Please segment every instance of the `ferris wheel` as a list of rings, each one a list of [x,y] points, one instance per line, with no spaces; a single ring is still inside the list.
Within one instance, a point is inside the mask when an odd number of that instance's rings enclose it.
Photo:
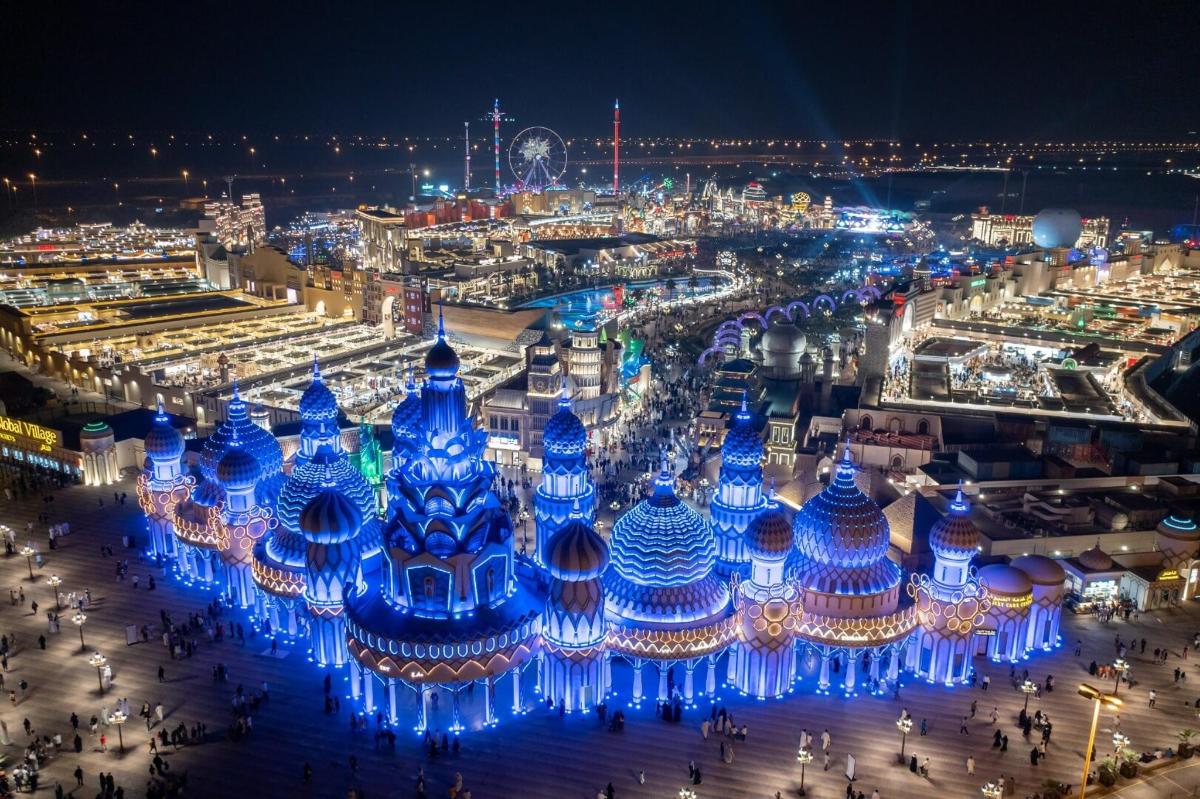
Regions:
[[[520,132],[512,140],[508,155],[510,167],[520,188],[527,191],[539,192],[558,184],[566,169],[567,157],[565,144],[559,135],[549,128],[541,127],[531,127]]]

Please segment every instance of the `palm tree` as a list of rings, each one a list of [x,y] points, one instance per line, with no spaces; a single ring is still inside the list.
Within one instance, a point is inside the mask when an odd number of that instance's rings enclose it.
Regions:
[[[667,299],[670,300],[674,293],[676,286],[676,282],[674,278],[668,278],[664,284],[667,294]]]

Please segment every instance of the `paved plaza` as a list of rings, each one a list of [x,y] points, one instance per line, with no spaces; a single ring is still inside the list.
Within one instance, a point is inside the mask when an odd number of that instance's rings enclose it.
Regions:
[[[85,786],[72,795],[94,796],[99,771],[112,772],[129,797],[144,794],[150,761],[145,724],[136,714],[144,702],[165,704],[168,727],[206,723],[209,741],[163,754],[173,773],[187,772],[189,796],[271,795],[340,797],[357,785],[368,797],[413,796],[417,770],[424,766],[429,795],[443,795],[460,771],[473,797],[592,797],[611,780],[617,796],[672,797],[687,781],[689,760],[702,769],[698,797],[794,797],[801,773],[794,757],[801,728],[832,733],[831,768],[823,772],[820,752],[807,770],[806,786],[815,797],[843,797],[845,755],[857,759],[857,790],[889,797],[978,797],[980,784],[1003,774],[1016,779],[1016,796],[1030,795],[1049,777],[1077,786],[1090,705],[1074,691],[1091,659],[1106,663],[1114,657],[1114,637],[1147,639],[1147,652],[1130,657],[1136,686],[1124,689],[1120,727],[1138,751],[1175,744],[1175,732],[1198,723],[1192,704],[1200,694],[1200,660],[1180,657],[1200,625],[1197,606],[1144,616],[1137,622],[1100,625],[1089,617],[1066,619],[1062,649],[1027,662],[1034,680],[1053,673],[1058,689],[1029,704],[1049,714],[1055,726],[1047,760],[1033,768],[1016,721],[1024,696],[1012,689],[1007,666],[978,661],[982,673],[992,675],[991,689],[947,689],[910,680],[900,696],[843,698],[813,695],[815,680],[808,672],[788,700],[759,702],[725,694],[719,700],[749,732],[747,742],[737,742],[732,765],[720,762],[718,739],[703,740],[698,727],[710,710],[706,701],[676,725],[656,719],[653,703],[628,711],[624,733],[608,732],[593,715],[564,717],[536,706],[518,720],[503,711],[498,728],[464,733],[461,752],[429,761],[416,735],[405,729],[393,750],[376,747],[373,720],[366,731],[350,732],[348,698],[335,716],[323,713],[322,673],[300,649],[281,644],[281,657],[272,657],[268,640],[210,642],[202,635],[194,658],[172,661],[157,635],[160,608],[179,620],[210,602],[212,593],[181,584],[121,548],[122,535],[144,533],[130,480],[116,488],[129,494],[125,505],[113,505],[113,489],[75,487],[56,492],[49,521],[70,521],[72,532],[55,551],[47,551],[43,523],[34,532],[47,560],[31,582],[25,557],[0,560],[0,585],[25,589],[26,605],[0,604],[0,631],[18,636],[4,687],[17,690],[17,703],[1,712],[14,743],[6,749],[9,767],[21,758],[26,717],[38,735],[63,733],[65,746],[42,770],[39,793],[73,786],[76,764],[85,772]],[[37,646],[55,597],[46,580],[52,573],[63,577],[62,592],[91,590],[93,601],[84,630],[86,652],[66,610],[61,634],[48,635],[45,652]],[[1189,762],[1155,771],[1150,781],[1122,781],[1116,789],[1123,798],[1181,796],[1200,781],[1200,771]],[[235,687],[257,691],[266,680],[271,698],[255,715],[252,735],[236,743],[226,738]],[[87,732],[87,719],[126,697],[134,714],[122,731],[126,752],[118,753],[116,730],[110,728],[107,754]],[[894,763],[900,740],[894,723],[903,706],[916,722],[906,750],[932,762],[928,781]],[[2,521],[18,532],[18,546],[45,503],[35,498],[6,504]],[[114,685],[102,698],[90,652],[102,651],[114,669]],[[992,747],[991,708],[997,707],[1010,750],[1002,754]],[[83,753],[70,752],[70,712],[82,717]],[[150,625],[150,642],[126,646],[126,625]],[[1116,719],[1105,714],[1097,739],[1100,752],[1107,750]],[[449,701],[430,719],[433,728],[449,727]],[[1166,665],[1151,665],[1151,651],[1165,645],[1172,651]],[[219,661],[231,670],[228,683],[214,683],[211,670]],[[116,559],[130,560],[130,580],[116,581]],[[973,699],[979,704],[966,736],[958,731]],[[1185,683],[1174,684],[1172,671],[1181,665],[1190,675]],[[627,696],[628,676],[617,669],[617,690]],[[307,760],[314,772],[312,784],[304,784],[302,769]],[[966,754],[976,758],[976,775],[966,774]],[[1157,707],[1147,707],[1147,691],[1158,689]],[[101,557],[101,544],[113,546],[117,558]],[[1072,656],[1076,638],[1084,643],[1081,657]],[[151,573],[157,575],[157,590],[146,590]],[[620,694],[609,702],[613,710],[624,704]],[[166,682],[158,682],[158,666],[164,666]],[[224,620],[247,621],[228,611]],[[357,756],[357,776],[348,763]],[[918,735],[923,719],[929,734]]]

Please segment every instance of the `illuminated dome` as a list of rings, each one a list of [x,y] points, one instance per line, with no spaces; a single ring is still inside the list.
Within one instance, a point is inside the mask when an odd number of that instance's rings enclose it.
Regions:
[[[778,505],[773,505],[757,516],[748,527],[745,534],[746,544],[752,558],[783,561],[791,553],[794,543],[792,528],[785,515]]]
[[[235,438],[217,465],[216,475],[217,479],[226,490],[239,491],[253,487],[257,482],[261,474],[261,466],[252,453],[242,446],[239,440]]]
[[[804,332],[793,322],[785,317],[777,317],[771,322],[762,336],[760,346],[763,366],[775,370],[778,375],[790,375],[798,372],[800,359],[806,348],[806,338]]]
[[[1026,573],[1010,565],[1002,564],[990,564],[978,570],[977,578],[992,594],[1010,597],[1017,597],[1030,594],[1032,590],[1032,581]]]
[[[932,527],[929,534],[929,544],[935,555],[953,560],[960,560],[970,558],[976,553],[981,538],[979,530],[969,518],[969,505],[965,500],[960,487],[954,500],[950,503],[948,515],[938,520]]]
[[[307,421],[332,421],[338,418],[338,408],[336,400],[332,392],[324,383],[321,376],[317,359],[314,354],[312,381],[303,393],[299,401],[298,408],[301,419]]]
[[[426,373],[429,377],[445,379],[454,377],[457,373],[460,365],[460,358],[451,346],[445,340],[444,320],[439,307],[439,316],[437,341],[426,355],[425,364]]]
[[[722,464],[742,468],[756,468],[761,464],[763,453],[763,443],[752,422],[753,418],[747,408],[745,395],[743,395],[741,408],[734,416],[734,422],[721,445]]]
[[[1065,571],[1059,563],[1047,556],[1034,554],[1021,556],[1012,560],[1010,565],[1026,574],[1033,584],[1048,586],[1061,586],[1066,578]]]
[[[250,421],[246,402],[242,398],[235,382],[233,396],[228,407],[228,416],[217,427],[204,443],[200,458],[200,471],[206,481],[217,480],[216,467],[228,449],[231,441],[236,437],[243,448],[253,455],[259,464],[262,477],[272,477],[282,470],[283,458],[281,446],[271,433]]]
[[[848,446],[829,486],[805,503],[792,522],[799,553],[800,582],[810,590],[826,593],[846,593],[865,594],[887,590],[899,583],[899,568],[887,558],[890,531],[882,510],[859,489],[854,479],[855,469]]]
[[[300,529],[306,540],[315,544],[334,544],[349,540],[357,534],[363,523],[363,515],[351,500],[335,489],[328,488],[321,491],[305,506],[300,515]]]
[[[405,441],[415,441],[422,417],[422,407],[421,398],[414,381],[410,366],[405,398],[394,409],[391,421],[392,432],[396,442]]]
[[[364,554],[370,554],[379,548],[379,526],[375,517],[375,498],[373,489],[344,453],[335,453],[329,446],[322,446],[309,462],[297,467],[288,478],[281,489],[276,512],[279,520],[279,528],[267,544],[268,553],[274,558],[285,563],[303,562],[303,541],[298,540],[302,532],[300,518],[304,508],[323,490],[331,488],[342,494],[355,505],[366,522],[359,538]]]
[[[543,446],[547,455],[563,457],[572,457],[580,455],[586,450],[587,434],[582,421],[573,413],[571,402],[567,394],[564,380],[563,392],[558,403],[558,410],[546,423],[543,434]]]
[[[217,481],[215,475],[213,480],[202,480],[193,492],[191,498],[193,504],[200,507],[209,508],[215,507],[223,497],[223,490]]]
[[[552,577],[561,580],[574,582],[593,579],[601,575],[609,563],[608,547],[600,536],[579,516],[573,515],[567,525],[552,536],[545,559],[547,569]]]
[[[1082,220],[1077,210],[1049,208],[1043,210],[1036,215],[1032,223],[1032,234],[1034,242],[1037,246],[1048,249],[1059,248],[1072,248],[1076,243],[1082,230]]]
[[[1098,542],[1096,545],[1080,554],[1077,559],[1081,565],[1090,570],[1095,571],[1107,571],[1113,569],[1114,565],[1113,559],[1101,549]]]
[[[185,448],[185,442],[181,433],[170,424],[169,418],[165,413],[160,401],[154,423],[144,439],[144,447],[146,456],[153,460],[164,461],[178,460],[183,455]]]
[[[652,496],[636,505],[614,524],[611,541],[612,562],[604,577],[609,610],[625,620],[638,622],[691,621],[707,618],[721,611],[728,602],[728,588],[712,574],[716,553],[714,536],[705,520],[675,495],[673,475],[664,468],[656,480]]]

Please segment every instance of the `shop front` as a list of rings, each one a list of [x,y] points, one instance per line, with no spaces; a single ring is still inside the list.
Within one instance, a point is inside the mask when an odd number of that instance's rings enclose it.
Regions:
[[[24,420],[0,415],[0,461],[18,467],[62,473],[74,478],[82,474],[82,454],[63,447],[63,436],[61,431]]]

